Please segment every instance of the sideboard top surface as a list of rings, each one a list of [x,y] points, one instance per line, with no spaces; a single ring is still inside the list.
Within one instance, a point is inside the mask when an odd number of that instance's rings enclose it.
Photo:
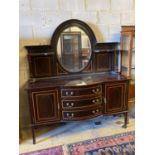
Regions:
[[[28,89],[36,89],[40,88],[55,87],[59,86],[64,87],[62,86],[69,87],[80,87],[92,85],[97,84],[108,82],[111,82],[127,80],[127,78],[119,74],[111,72],[112,73],[98,73],[82,75],[70,76],[55,78],[41,79],[40,80],[38,79],[35,81],[29,81],[27,88]]]

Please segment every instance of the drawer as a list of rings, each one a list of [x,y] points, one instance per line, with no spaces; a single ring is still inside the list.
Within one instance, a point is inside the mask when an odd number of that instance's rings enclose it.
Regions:
[[[102,96],[101,95],[97,97],[93,97],[84,99],[82,98],[83,99],[80,98],[72,100],[62,100],[62,108],[66,109],[67,107],[67,109],[72,108],[72,109],[75,108],[81,108],[97,105],[101,105],[102,103]]]
[[[78,97],[85,96],[94,95],[98,95],[102,93],[102,86],[100,85],[96,85],[98,86],[94,86],[88,87],[89,86],[78,88],[80,87],[76,88],[75,87],[65,88],[61,89],[61,97]]]
[[[63,120],[80,120],[84,119],[91,118],[98,116],[102,114],[102,107],[100,106],[97,107],[89,109],[88,108],[85,110],[81,110],[71,111],[67,110],[69,111],[62,111],[62,116]]]

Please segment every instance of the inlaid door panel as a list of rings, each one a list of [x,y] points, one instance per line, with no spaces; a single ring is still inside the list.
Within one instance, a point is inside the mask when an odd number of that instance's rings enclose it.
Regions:
[[[127,83],[116,83],[112,84],[106,84],[105,87],[105,96],[104,100],[106,107],[106,113],[111,112],[118,112],[124,110],[128,109],[127,108],[127,102],[128,104],[127,99],[128,99],[127,97],[128,93],[127,88]]]
[[[57,90],[49,90],[51,91],[47,90],[49,91],[42,91],[36,92],[32,92],[32,101],[33,111],[33,115],[35,122],[53,121],[60,120],[59,111],[58,94]]]

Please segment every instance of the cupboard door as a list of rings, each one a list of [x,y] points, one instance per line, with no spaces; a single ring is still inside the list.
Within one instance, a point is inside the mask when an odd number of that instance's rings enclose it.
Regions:
[[[111,84],[106,84],[105,87],[105,97],[104,101],[106,106],[106,113],[113,112],[120,112],[124,110],[127,110],[127,105],[128,101],[127,103],[128,98],[127,83],[115,83]]]
[[[60,120],[59,111],[58,94],[57,90],[49,90],[51,91],[47,90],[49,91],[44,91],[32,92],[32,96],[33,116],[35,123],[44,122],[50,122]]]

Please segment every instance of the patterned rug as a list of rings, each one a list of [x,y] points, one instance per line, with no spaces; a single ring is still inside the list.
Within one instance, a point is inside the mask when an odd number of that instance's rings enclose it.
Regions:
[[[71,144],[68,145],[68,150],[69,148],[70,155],[134,155],[135,153],[135,133],[134,131],[130,131],[132,132],[123,133],[115,135],[104,137],[88,140],[75,143]]]
[[[19,154],[22,155],[64,155],[63,151],[62,146],[58,146],[50,148],[49,148],[35,151],[26,153]]]

